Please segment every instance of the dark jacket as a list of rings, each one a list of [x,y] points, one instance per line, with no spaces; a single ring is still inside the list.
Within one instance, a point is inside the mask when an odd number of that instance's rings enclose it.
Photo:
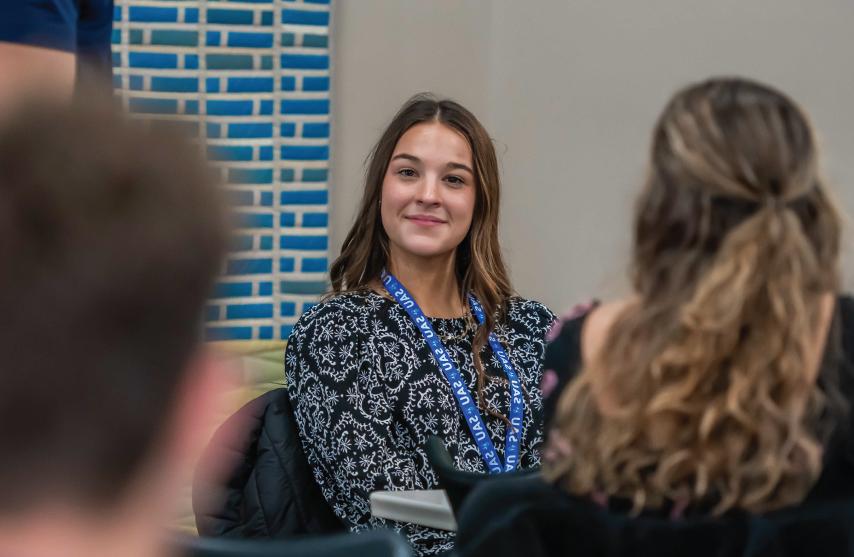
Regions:
[[[286,389],[271,391],[249,402],[230,418],[217,430],[200,461],[193,487],[193,508],[200,536],[254,538],[280,538],[302,534],[319,534],[345,530],[343,524],[334,514],[317,486],[303,452]]]
[[[462,556],[519,557],[545,557],[555,555],[570,555],[574,557],[770,557],[854,556],[854,501],[848,497],[830,498],[763,515],[733,513],[723,518],[699,517],[675,520],[651,517],[633,517],[603,508],[591,501],[569,495],[535,477],[491,480],[477,487],[465,503],[459,517],[456,554]]]

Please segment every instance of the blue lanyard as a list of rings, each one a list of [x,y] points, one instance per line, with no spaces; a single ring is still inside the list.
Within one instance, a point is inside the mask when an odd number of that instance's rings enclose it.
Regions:
[[[524,406],[521,382],[509,358],[494,333],[490,332],[489,343],[501,365],[510,385],[511,390],[510,425],[506,430],[505,461],[503,467],[472,396],[457,367],[428,320],[414,299],[397,279],[389,273],[384,272],[382,279],[385,288],[405,310],[428,344],[437,363],[447,380],[483,459],[490,473],[498,473],[515,470],[518,466]],[[482,306],[471,293],[468,298],[473,314],[481,325],[485,322],[485,316]]]

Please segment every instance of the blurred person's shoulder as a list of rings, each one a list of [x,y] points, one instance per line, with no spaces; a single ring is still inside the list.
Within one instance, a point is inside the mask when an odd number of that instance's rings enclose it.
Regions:
[[[631,305],[632,301],[628,299],[620,299],[602,303],[595,302],[584,315],[578,318],[578,332],[580,344],[580,352],[579,357],[582,362],[594,359],[605,347],[605,343],[611,328],[625,309]]]
[[[112,65],[111,42],[114,13],[114,0],[0,0],[0,43],[4,48],[15,45],[33,50],[16,50],[15,53],[33,57],[30,62],[38,60],[55,66],[57,60],[50,57],[57,53],[64,53],[77,56],[82,64],[108,76]],[[74,58],[69,56],[65,61],[73,68]]]

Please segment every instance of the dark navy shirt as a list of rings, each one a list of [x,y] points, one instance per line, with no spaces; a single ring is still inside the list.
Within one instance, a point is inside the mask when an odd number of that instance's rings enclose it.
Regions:
[[[113,0],[0,0],[0,41],[23,44],[76,53],[78,66],[107,75],[111,73],[111,42],[113,11]]]

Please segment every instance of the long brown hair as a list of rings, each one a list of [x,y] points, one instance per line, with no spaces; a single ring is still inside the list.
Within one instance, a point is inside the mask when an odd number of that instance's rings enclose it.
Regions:
[[[571,443],[571,455],[546,464],[546,474],[575,494],[603,493],[632,500],[636,511],[675,502],[708,506],[715,515],[735,507],[759,513],[801,501],[819,476],[829,397],[811,377],[809,354],[814,354],[822,297],[838,290],[839,215],[819,175],[815,137],[806,116],[791,100],[776,90],[744,79],[712,79],[678,92],[660,116],[653,134],[650,170],[636,209],[632,276],[635,296],[611,325],[602,351],[591,360],[559,400],[555,433]]]
[[[497,417],[502,417],[500,413],[486,407],[483,392],[486,376],[480,355],[497,320],[502,320],[505,312],[505,303],[512,294],[512,289],[503,259],[498,239],[500,183],[496,153],[488,133],[472,113],[456,102],[421,93],[407,101],[388,125],[368,157],[364,192],[357,217],[344,242],[340,255],[331,266],[330,277],[334,293],[369,289],[377,282],[389,262],[389,241],[381,221],[379,205],[384,177],[397,142],[406,131],[419,123],[438,122],[455,130],[465,137],[472,151],[476,192],[474,214],[469,232],[457,249],[455,266],[461,296],[473,293],[483,306],[487,321],[477,329],[473,344],[474,363],[478,374],[478,401],[482,409]]]

